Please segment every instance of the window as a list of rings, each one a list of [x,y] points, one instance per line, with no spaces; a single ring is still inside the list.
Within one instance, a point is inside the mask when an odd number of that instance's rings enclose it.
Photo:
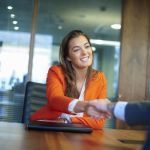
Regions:
[[[29,48],[31,31],[31,27],[32,5],[32,1],[23,1],[25,2],[19,1],[7,1],[4,0],[0,1],[0,16],[1,20],[0,27],[0,120],[3,121],[10,121],[20,122],[22,117],[22,112],[24,96],[25,85],[27,80],[28,70]]]
[[[90,36],[94,54],[94,63],[93,67],[104,72],[108,81],[108,97],[112,99],[117,97],[120,50],[120,34],[121,12],[121,8],[122,0],[116,0],[111,1],[105,0],[92,0],[94,1],[84,0],[69,1],[63,0],[34,0],[34,5],[32,1],[27,0],[25,1],[8,1],[2,0],[0,3],[0,15],[1,19],[0,28],[0,120],[7,121],[21,122],[25,85],[27,80],[30,79],[33,81],[38,82],[45,83],[48,69],[52,65],[58,63],[58,58],[59,46],[63,37],[71,30],[76,29],[82,30]],[[33,15],[34,11],[37,8],[35,4],[38,4],[38,9],[37,14]],[[29,57],[29,52],[33,52],[33,57]],[[29,66],[29,62],[33,62],[33,66]],[[33,30],[35,31],[35,37],[34,35]]]

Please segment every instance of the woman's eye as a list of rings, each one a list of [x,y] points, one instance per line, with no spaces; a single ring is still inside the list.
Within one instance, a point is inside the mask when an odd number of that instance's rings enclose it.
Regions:
[[[88,45],[84,48],[90,48],[90,45]]]
[[[80,50],[81,49],[75,49],[72,51],[76,52]]]

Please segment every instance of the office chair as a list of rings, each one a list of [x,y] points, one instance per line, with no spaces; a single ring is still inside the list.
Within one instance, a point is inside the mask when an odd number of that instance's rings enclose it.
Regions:
[[[29,122],[30,115],[37,110],[47,103],[46,92],[46,84],[38,83],[30,81],[28,81],[26,85],[25,95],[24,102],[23,112],[22,123],[26,123]]]

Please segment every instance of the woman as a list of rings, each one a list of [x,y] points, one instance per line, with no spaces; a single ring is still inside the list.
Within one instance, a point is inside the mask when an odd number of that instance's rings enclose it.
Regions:
[[[48,72],[47,81],[47,87],[46,92],[48,99],[48,104],[43,107],[31,116],[31,120],[46,119],[55,119],[60,118],[65,119],[69,122],[76,123],[80,123],[93,128],[94,129],[102,129],[105,121],[105,119],[100,119],[92,118],[88,115],[95,113],[97,113],[94,107],[88,105],[88,101],[97,99],[104,100],[106,97],[106,80],[104,74],[93,69],[92,68],[93,57],[93,53],[90,41],[86,34],[79,30],[73,30],[65,36],[61,44],[60,49],[59,55],[60,61],[60,65],[56,65],[51,67]],[[95,116],[97,115],[92,115]]]

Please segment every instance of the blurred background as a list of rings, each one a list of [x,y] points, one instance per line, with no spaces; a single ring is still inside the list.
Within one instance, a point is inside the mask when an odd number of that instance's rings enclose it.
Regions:
[[[63,37],[71,30],[76,29],[82,30],[89,35],[92,45],[94,53],[94,62],[93,67],[105,73],[108,83],[108,96],[113,102],[118,96],[118,80],[120,56],[120,36],[121,24],[122,0],[82,0],[71,1],[63,0],[30,0],[22,1],[0,0],[0,19],[1,17],[0,26],[0,121],[17,122],[21,122],[23,106],[25,87],[28,80],[41,83],[45,83],[48,69],[52,65],[58,63],[59,46]],[[112,120],[106,126],[112,127],[116,126]]]

